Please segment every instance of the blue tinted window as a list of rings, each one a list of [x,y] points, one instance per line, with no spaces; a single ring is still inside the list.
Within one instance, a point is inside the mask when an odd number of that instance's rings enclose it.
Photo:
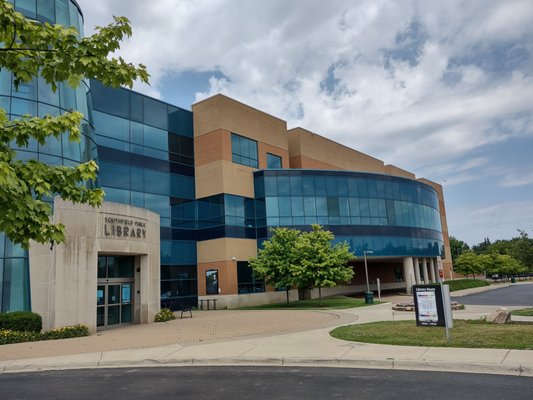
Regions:
[[[327,197],[328,216],[332,217],[337,217],[340,215],[339,212],[339,205],[338,198],[336,197]]]
[[[192,138],[193,134],[192,113],[187,111],[170,106],[168,106],[168,121],[169,123],[168,130],[172,132]]]
[[[56,23],[64,26],[68,26],[70,25],[69,16],[69,0],[55,0],[56,16]]]
[[[97,134],[125,141],[129,141],[129,121],[125,119],[105,113],[94,111],[93,116],[95,129]]]
[[[282,217],[287,217],[291,216],[291,198],[289,197],[280,197],[278,198],[279,210],[279,215]]]
[[[24,98],[30,100],[37,100],[37,79],[33,78],[33,80],[27,83],[23,82],[19,84],[18,89],[13,86],[12,95],[17,97]]]
[[[157,213],[164,218],[169,218],[170,216],[169,200],[167,196],[163,196],[152,194],[145,193],[145,207]]]
[[[291,176],[290,179],[291,195],[294,196],[300,196],[303,194],[303,190],[302,179],[300,176]]]
[[[45,143],[41,145],[39,145],[39,152],[44,153],[51,155],[60,156],[62,155],[62,151],[61,138],[57,139],[54,137],[50,136],[45,139]]]
[[[170,195],[170,174],[148,169],[144,169],[144,191],[147,192],[166,195]]]
[[[316,206],[317,216],[327,216],[328,214],[328,209],[327,198],[325,197],[316,197]]]
[[[306,176],[303,176],[302,182],[303,184],[303,195],[306,196],[313,196],[315,195],[314,182],[314,178],[311,176]]]
[[[15,9],[20,12],[24,14],[26,16],[33,19],[36,19],[36,0],[17,0]]]
[[[264,177],[265,191],[265,195],[266,197],[271,196],[277,196],[278,192],[277,191],[277,181],[276,177]]]
[[[279,156],[269,153],[267,153],[267,168],[271,169],[272,168],[282,168],[282,158]]]
[[[22,99],[16,98],[11,98],[11,113],[15,115],[23,115],[27,114],[36,115],[37,113],[37,103],[33,101],[29,100]]]
[[[289,196],[290,194],[290,182],[289,177],[285,176],[281,176],[279,177],[278,178],[278,195],[281,196]]]
[[[79,32],[80,32],[80,28],[78,16],[78,10],[76,6],[72,3],[70,3],[69,6],[70,25],[74,27]],[[41,0],[39,0],[40,3]]]
[[[144,127],[144,145],[157,149],[165,151],[168,151],[168,133],[164,130],[163,130],[146,125]]]
[[[325,178],[320,176],[316,176],[314,180],[315,190],[315,195],[320,196],[326,196],[327,194],[326,183]]]
[[[256,168],[258,167],[257,148],[257,142],[239,135],[232,133],[232,162]]]
[[[291,205],[292,211],[292,216],[298,217],[299,216],[304,216],[304,205],[303,198],[301,197],[292,197]]]
[[[274,217],[279,216],[278,199],[277,197],[267,197],[265,200],[266,208],[266,212],[268,217]]]
[[[315,199],[314,197],[305,197],[304,200],[304,210],[305,216],[307,216],[311,217],[316,216]]]
[[[60,107],[66,110],[77,109],[75,89],[71,87],[65,82],[59,82],[60,103]]]
[[[54,0],[39,0],[37,3],[37,18],[44,22],[48,22],[52,24],[55,22]]]
[[[118,189],[114,188],[106,187],[103,186],[102,189],[104,190],[105,194],[105,200],[107,201],[120,203],[125,204],[129,204],[130,202],[130,192],[127,190]]]
[[[11,95],[11,73],[4,68],[0,70],[0,95],[4,95],[9,96]]]
[[[76,141],[69,140],[69,135],[66,133],[62,135],[62,141],[63,157],[73,160],[77,161],[81,161],[81,152],[80,143]]]
[[[337,191],[339,196],[348,196],[348,180],[345,178],[337,178]]]
[[[130,189],[130,167],[126,165],[111,163],[104,161],[100,161],[100,178],[103,186],[105,186],[123,189]]]
[[[166,104],[156,100],[147,97],[143,97],[143,115],[144,123],[148,124],[167,131],[168,129],[167,107]]]

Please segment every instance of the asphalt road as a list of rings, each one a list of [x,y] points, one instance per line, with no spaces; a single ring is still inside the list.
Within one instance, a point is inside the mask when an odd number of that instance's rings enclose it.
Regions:
[[[92,399],[107,400],[163,399],[198,400],[215,399],[219,400],[314,399],[328,400],[333,399],[422,399],[426,400],[441,399],[496,399],[531,400],[533,396],[533,378],[509,376],[415,371],[326,368],[255,367],[167,367],[159,368],[74,370],[8,374],[0,374],[0,396],[3,400],[14,399]]]
[[[518,306],[533,307],[533,284],[517,284],[502,288],[474,294],[457,297],[452,296],[452,300],[455,300],[462,304],[473,305],[509,306]]]

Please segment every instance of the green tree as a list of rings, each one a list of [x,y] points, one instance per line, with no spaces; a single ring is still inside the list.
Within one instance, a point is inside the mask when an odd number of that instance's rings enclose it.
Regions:
[[[319,287],[319,296],[321,300],[321,287],[334,287],[337,283],[350,280],[353,275],[353,269],[347,265],[348,261],[356,257],[350,252],[347,243],[332,244],[334,236],[331,232],[325,231],[321,225],[312,225],[312,230],[308,232],[302,232],[298,230],[286,228],[275,228],[271,230],[273,234],[271,238],[263,243],[263,249],[258,250],[258,256],[251,258],[249,262],[256,274],[266,279],[267,283],[279,289],[284,288],[288,291],[291,286],[297,286],[301,291]]]
[[[314,224],[311,231],[302,233],[297,240],[295,248],[297,258],[297,262],[294,267],[295,284],[301,289],[305,290],[315,288],[319,288],[319,303],[321,299],[321,287],[333,287],[340,282],[348,282],[353,276],[353,269],[347,265],[348,261],[355,258],[355,255],[350,252],[348,244],[345,242],[332,245],[334,237],[333,233],[324,230],[322,226]]]
[[[53,224],[51,220],[51,206],[44,200],[57,194],[66,200],[98,206],[103,200],[103,191],[99,189],[90,189],[87,183],[95,179],[98,168],[94,161],[72,167],[46,165],[36,160],[25,162],[17,160],[16,152],[9,147],[13,143],[22,148],[27,147],[31,138],[43,145],[48,137],[58,137],[67,131],[71,141],[80,141],[80,125],[83,115],[73,110],[57,117],[46,116],[42,118],[26,115],[19,119],[9,120],[4,109],[0,109],[0,231],[4,231],[9,239],[28,249],[30,239],[42,243],[59,243],[65,240],[63,224]],[[120,41],[132,33],[128,19],[115,16],[114,22],[106,27],[97,27],[96,34],[82,39],[75,28],[33,21],[14,11],[13,5],[5,0],[0,0],[0,68],[13,72],[13,83],[16,90],[21,83],[28,83],[39,76],[56,92],[59,82],[66,82],[73,88],[79,85],[82,79],[94,78],[109,86],[116,87],[123,85],[132,86],[134,80],[138,79],[148,83],[148,73],[143,65],[135,66],[126,62],[120,57],[109,58],[110,54],[119,49]]]
[[[466,276],[472,274],[475,279],[475,274],[483,273],[483,265],[481,261],[480,256],[471,251],[465,251],[457,257],[454,263],[454,270]]]
[[[501,254],[495,252],[483,254],[479,256],[481,262],[482,268],[490,274],[497,274],[501,276],[506,276],[508,277],[513,275],[522,273],[526,270],[522,263],[511,256],[506,254]]]
[[[259,249],[257,256],[250,259],[249,263],[257,276],[264,278],[266,283],[277,289],[285,289],[286,293],[287,305],[289,302],[289,291],[295,282],[293,274],[294,265],[297,262],[295,248],[296,243],[301,234],[299,230],[282,227],[271,228],[272,237],[263,243],[263,248]]]
[[[457,257],[463,253],[464,252],[470,250],[470,248],[467,243],[454,237],[455,236],[450,236],[449,238],[450,242],[450,246],[453,264],[455,265]]]
[[[488,237],[484,239],[484,241],[472,247],[472,251],[473,251],[477,254],[481,254],[485,252],[489,247],[491,244],[491,243]]]

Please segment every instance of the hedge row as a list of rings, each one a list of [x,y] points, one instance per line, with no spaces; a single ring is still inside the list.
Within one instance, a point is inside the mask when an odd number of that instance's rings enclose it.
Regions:
[[[59,328],[42,333],[25,331],[16,331],[4,329],[0,329],[0,345],[5,344],[19,343],[33,341],[62,339],[86,336],[90,335],[88,329],[85,325],[76,325],[74,326],[70,326]]]
[[[22,332],[32,332],[39,333],[42,329],[42,317],[38,314],[27,311],[15,311],[17,312],[0,313],[0,330],[6,330]]]

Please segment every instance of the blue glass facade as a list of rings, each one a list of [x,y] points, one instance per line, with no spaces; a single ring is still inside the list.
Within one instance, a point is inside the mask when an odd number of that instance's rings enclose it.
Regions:
[[[106,195],[106,200],[135,206],[152,210],[160,215],[161,231],[161,291],[162,305],[175,309],[182,304],[197,304],[196,247],[196,224],[187,225],[183,220],[195,221],[196,214],[188,212],[187,205],[194,201],[195,194],[192,113],[143,95],[124,89],[107,88],[97,81],[91,81],[92,93],[93,120],[100,163],[100,184]]]
[[[73,89],[64,82],[59,83],[56,93],[40,77],[19,86],[17,91],[13,85],[13,78],[10,72],[4,69],[0,73],[0,108],[5,110],[11,119],[16,119],[25,114],[37,115],[41,117],[48,115],[56,116],[73,108],[83,113],[85,117],[81,125],[82,136],[79,143],[69,141],[66,135],[58,139],[50,138],[43,146],[32,140],[26,148],[18,148],[13,143],[13,148],[17,149],[17,157],[22,160],[35,159],[51,165],[76,165],[96,158],[97,154],[91,125],[89,122],[91,113],[90,100],[90,89],[87,82],[82,82],[78,89]],[[29,266],[28,255],[20,246],[14,244],[5,238],[4,234],[0,233],[0,311],[30,310]],[[83,36],[83,17],[76,2],[67,0],[17,0],[12,2],[17,10],[30,18],[40,21],[52,23],[56,22],[68,26],[74,26]]]
[[[260,242],[268,237],[268,228],[278,226],[290,226],[305,230],[312,224],[319,224],[324,226],[335,234],[337,241],[347,241],[354,252],[360,255],[365,250],[372,250],[375,256],[417,256],[436,257],[443,253],[443,241],[437,193],[432,187],[416,181],[398,177],[345,171],[299,170],[265,170],[254,173],[257,236]]]

